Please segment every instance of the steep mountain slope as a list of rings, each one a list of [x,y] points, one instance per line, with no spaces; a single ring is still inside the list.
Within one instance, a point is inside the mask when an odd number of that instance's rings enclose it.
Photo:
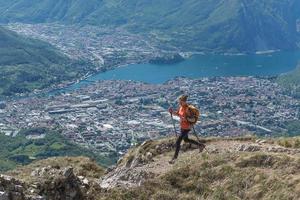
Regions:
[[[49,0],[44,0],[40,1],[36,0],[27,1],[27,0],[15,0],[11,1],[0,1],[1,16],[4,17],[0,20],[3,22],[13,21],[26,22],[32,22],[36,23],[45,22],[61,21],[76,22],[80,21],[94,11],[98,6],[96,5],[101,5],[101,1],[95,0],[86,1],[82,0],[55,0],[57,1]]]
[[[144,34],[149,34],[163,42],[172,44],[184,50],[215,51],[250,52],[274,49],[281,49],[285,50],[298,48],[299,34],[297,31],[296,24],[300,17],[300,2],[296,0],[285,0],[281,1],[273,0],[254,1],[238,0],[166,0],[162,1],[156,0],[149,1],[143,0],[106,0],[96,1],[70,0],[66,1],[60,0],[55,1],[47,0],[38,1],[16,0],[9,3],[3,0],[0,0],[0,18],[2,22],[25,22],[30,23],[53,22],[89,24],[111,26],[124,26],[132,31]]]
[[[80,65],[78,61],[74,62],[60,53],[50,45],[40,41],[26,38],[0,27],[0,72],[1,76],[0,83],[0,96],[9,96],[18,93],[22,93],[34,90],[35,89],[40,89],[62,81],[73,79],[83,73],[84,73],[84,69]]]
[[[39,41],[26,38],[20,36],[12,32],[0,27],[0,58],[1,56],[0,64],[1,66],[8,65],[17,65],[30,63],[39,65],[43,64],[48,65],[58,63],[56,64],[60,64],[68,61],[68,59],[54,50],[51,46]]]
[[[132,150],[120,161],[115,169],[103,176],[99,186],[110,189],[111,191],[99,199],[108,199],[112,198],[121,199],[125,199],[129,197],[136,199],[228,199],[299,199],[300,174],[294,171],[299,167],[300,161],[299,157],[300,149],[286,148],[282,146],[300,148],[300,142],[299,138],[268,140],[261,140],[249,137],[243,138],[213,139],[206,139],[206,151],[200,153],[196,147],[190,147],[189,144],[184,144],[182,151],[174,166],[168,163],[174,152],[171,145],[176,141],[168,139],[157,141],[150,141],[146,142],[137,148]]]
[[[174,151],[173,147],[174,137],[155,141],[148,141],[131,150],[118,162],[117,166],[104,172],[104,170],[89,159],[81,157],[77,158],[66,157],[62,158],[53,158],[37,162],[7,173],[10,177],[0,175],[0,182],[2,193],[23,196],[22,200],[29,196],[39,199],[43,198],[50,199],[125,199],[183,199],[274,199],[300,199],[300,176],[299,172],[300,162],[299,156],[300,152],[300,138],[258,140],[252,137],[230,138],[225,139],[209,138],[205,139],[207,150],[200,154],[197,148],[184,144],[177,162],[172,166],[168,162]],[[282,146],[294,147],[287,148]]]
[[[235,0],[225,1],[221,0],[199,1],[190,0],[188,1],[173,1],[169,0],[163,2],[157,1],[145,2],[137,1],[129,3],[126,1],[119,1],[115,3],[113,9],[106,8],[102,8],[99,13],[104,13],[110,17],[98,17],[95,23],[108,24],[115,24],[122,23],[127,26],[132,30],[139,32],[149,32],[160,37],[164,36],[164,40],[178,46],[200,48],[200,50],[213,50],[250,51],[254,51],[272,49],[291,49],[296,48],[296,38],[298,34],[296,32],[296,22],[297,16],[300,10],[300,4],[296,1],[245,1]],[[115,14],[118,10],[123,12],[121,16]],[[94,14],[88,17],[98,16],[98,14]]]
[[[278,84],[279,84],[286,89],[287,92],[291,94],[291,95],[299,98],[300,96],[300,67],[298,64],[298,67],[294,70],[288,73],[278,76],[277,80]]]

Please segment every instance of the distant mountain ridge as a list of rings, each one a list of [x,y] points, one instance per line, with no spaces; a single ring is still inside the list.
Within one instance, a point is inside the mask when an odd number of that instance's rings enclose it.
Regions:
[[[185,50],[210,51],[249,52],[261,51],[273,49],[291,50],[299,47],[299,28],[297,32],[297,20],[300,21],[300,2],[296,0],[284,0],[280,1],[274,0],[255,0],[251,1],[243,0],[168,0],[161,1],[155,0],[150,1],[142,0],[93,0],[89,1],[77,0],[30,0],[16,0],[8,2],[4,0],[0,0],[0,22],[4,23],[11,22],[37,23],[52,22],[88,24],[98,25],[127,27],[131,31],[138,32],[144,34],[149,34],[163,42],[173,44],[179,48]]]

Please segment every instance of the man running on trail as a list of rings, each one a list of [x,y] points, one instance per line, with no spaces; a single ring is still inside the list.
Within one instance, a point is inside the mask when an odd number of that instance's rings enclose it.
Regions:
[[[190,117],[190,114],[187,102],[188,95],[183,95],[179,97],[179,103],[180,105],[179,110],[175,111],[174,112],[172,108],[169,108],[169,110],[170,114],[175,115],[180,117],[180,125],[181,129],[179,137],[177,139],[176,144],[176,148],[175,153],[172,159],[172,160],[169,161],[170,164],[173,164],[177,158],[180,148],[180,146],[183,139],[186,142],[199,146],[199,149],[201,153],[205,147],[205,145],[194,140],[188,138],[188,133],[189,133],[191,129],[191,125],[187,118]]]

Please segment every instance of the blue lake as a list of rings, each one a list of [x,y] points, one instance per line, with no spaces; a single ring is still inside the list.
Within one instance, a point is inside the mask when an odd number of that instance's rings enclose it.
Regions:
[[[179,63],[166,65],[144,64],[132,64],[114,69],[103,73],[96,74],[78,83],[72,85],[63,90],[70,90],[79,88],[82,86],[89,84],[98,80],[131,80],[140,81],[148,83],[155,83],[153,84],[163,83],[177,76],[183,76],[193,78],[207,77],[224,76],[270,76],[277,75],[294,70],[300,60],[300,51],[294,52],[278,52],[266,54],[254,55],[196,55],[189,58],[184,61]]]

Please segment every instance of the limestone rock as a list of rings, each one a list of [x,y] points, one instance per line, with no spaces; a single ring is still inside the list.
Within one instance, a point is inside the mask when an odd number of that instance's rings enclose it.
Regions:
[[[261,150],[262,147],[261,146],[249,144],[250,145],[244,144],[240,144],[242,145],[239,145],[237,149],[238,151],[247,152],[253,152]]]

